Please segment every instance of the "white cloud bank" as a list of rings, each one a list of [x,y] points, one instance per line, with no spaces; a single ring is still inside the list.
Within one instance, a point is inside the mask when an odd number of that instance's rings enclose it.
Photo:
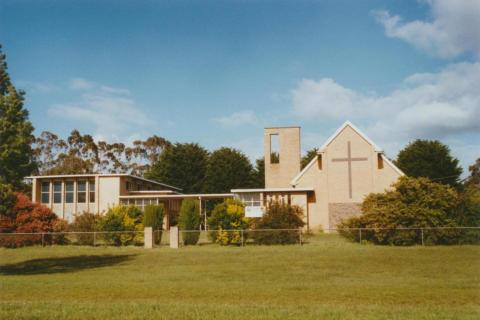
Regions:
[[[444,58],[452,58],[465,53],[473,53],[480,58],[480,0],[429,0],[431,21],[423,21],[417,20],[409,22],[403,22],[401,17],[397,15],[392,15],[387,11],[375,11],[374,14],[378,22],[384,26],[385,32],[388,37],[401,39],[430,54]]]
[[[361,123],[372,138],[387,147],[390,152],[395,151],[411,140],[417,138],[443,139],[445,141],[455,138],[453,149],[460,149],[460,145],[456,139],[460,135],[480,135],[480,63],[460,63],[446,67],[437,73],[429,73],[415,74],[405,79],[402,84],[402,88],[394,91],[387,95],[369,95],[347,88],[328,78],[321,79],[317,81],[307,79],[301,80],[292,92],[293,114],[304,119],[315,120],[334,120],[343,121],[347,119]],[[461,156],[464,161],[472,161],[473,153],[465,157],[463,151]],[[480,141],[475,143],[477,156],[480,156]]]
[[[48,111],[49,115],[57,117],[76,121],[80,123],[93,126],[95,139],[113,141],[131,142],[133,140],[141,137],[143,130],[153,125],[153,123],[143,112],[137,105],[127,89],[116,88],[100,85],[90,81],[80,78],[75,78],[70,81],[70,88],[73,90],[80,90],[81,94],[78,100],[70,103],[53,105]]]

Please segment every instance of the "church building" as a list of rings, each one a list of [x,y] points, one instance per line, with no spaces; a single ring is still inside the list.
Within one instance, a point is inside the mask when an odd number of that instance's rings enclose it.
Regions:
[[[343,219],[360,213],[360,205],[366,195],[373,192],[382,192],[393,184],[403,173],[387,158],[382,150],[363,133],[351,123],[347,121],[319,148],[315,157],[301,170],[300,164],[301,160],[300,147],[300,127],[276,127],[264,129],[265,189],[235,189],[231,192],[246,204],[246,215],[252,217],[261,216],[269,202],[278,201],[302,207],[304,212],[305,220],[309,229],[335,229],[337,224]]]
[[[361,203],[366,195],[373,192],[381,192],[390,187],[403,173],[384,155],[383,151],[350,122],[346,122],[319,148],[317,155],[301,170],[300,127],[276,127],[264,129],[265,189],[233,189],[230,193],[208,194],[183,194],[179,188],[162,183],[126,174],[91,174],[36,176],[28,177],[32,182],[32,201],[44,204],[53,210],[58,216],[71,222],[77,215],[87,211],[100,214],[106,212],[112,206],[120,204],[136,205],[142,209],[149,204],[164,204],[166,211],[166,229],[170,226],[170,219],[177,215],[182,201],[187,198],[199,200],[199,214],[202,218],[203,225],[206,226],[207,216],[205,201],[215,199],[238,198],[245,204],[246,217],[261,217],[270,203],[276,201],[300,206],[303,210],[307,229],[334,229],[342,219],[359,213]]]

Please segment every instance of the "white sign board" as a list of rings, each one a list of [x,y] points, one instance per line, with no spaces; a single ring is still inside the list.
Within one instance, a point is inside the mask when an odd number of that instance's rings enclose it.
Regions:
[[[264,210],[263,212],[263,207],[259,206],[246,206],[245,209],[245,217],[252,218],[260,218],[263,216]]]

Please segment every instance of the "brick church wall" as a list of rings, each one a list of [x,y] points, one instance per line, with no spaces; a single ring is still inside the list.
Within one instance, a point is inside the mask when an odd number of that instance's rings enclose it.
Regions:
[[[354,216],[359,215],[361,212],[360,203],[329,203],[329,220],[330,228],[336,228],[339,223],[344,219]]]

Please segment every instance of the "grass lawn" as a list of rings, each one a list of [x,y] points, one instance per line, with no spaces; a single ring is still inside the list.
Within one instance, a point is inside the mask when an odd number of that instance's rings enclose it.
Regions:
[[[0,319],[230,319],[480,319],[480,246],[385,247],[347,243],[331,234],[315,244],[284,246],[223,247],[212,245],[182,248],[175,250],[165,247],[148,250],[132,247],[121,248],[109,247],[33,247],[17,249],[0,249]]]

